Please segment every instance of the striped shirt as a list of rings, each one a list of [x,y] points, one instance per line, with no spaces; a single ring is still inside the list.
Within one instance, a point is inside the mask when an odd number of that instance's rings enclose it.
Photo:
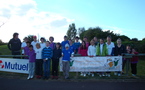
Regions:
[[[42,51],[42,59],[51,59],[53,55],[53,52],[51,47],[45,47]]]

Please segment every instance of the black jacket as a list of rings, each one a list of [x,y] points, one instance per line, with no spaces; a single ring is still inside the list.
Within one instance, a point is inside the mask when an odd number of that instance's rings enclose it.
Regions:
[[[126,49],[124,45],[121,45],[120,49],[117,45],[115,45],[114,52],[114,56],[123,55],[121,54],[126,53]]]
[[[14,39],[14,38],[10,40],[8,44],[8,48],[12,51],[20,51],[21,49],[21,43],[20,39]]]
[[[62,50],[60,49],[56,49],[56,47],[53,51],[53,59],[59,59],[62,55]]]

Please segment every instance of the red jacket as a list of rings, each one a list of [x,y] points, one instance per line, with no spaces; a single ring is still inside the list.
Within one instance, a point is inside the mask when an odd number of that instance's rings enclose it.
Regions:
[[[84,49],[83,49],[80,47],[78,51],[79,54],[81,54],[81,56],[87,56],[87,52],[88,48]]]
[[[139,58],[137,57],[139,56],[133,56],[131,60],[131,63],[138,63]],[[135,55],[139,54],[137,53],[139,52],[134,52]]]

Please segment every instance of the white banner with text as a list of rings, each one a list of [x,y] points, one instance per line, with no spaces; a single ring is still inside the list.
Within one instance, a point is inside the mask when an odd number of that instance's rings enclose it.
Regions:
[[[104,57],[75,57],[71,58],[70,63],[70,72],[106,72],[110,71],[108,72],[115,71],[122,71],[122,56],[106,56]],[[62,59],[60,59],[60,71],[62,71],[62,65],[63,67],[62,63]]]
[[[19,73],[23,73],[28,74],[28,66],[29,60],[27,59],[20,59],[6,58],[0,58],[0,71],[14,72]]]

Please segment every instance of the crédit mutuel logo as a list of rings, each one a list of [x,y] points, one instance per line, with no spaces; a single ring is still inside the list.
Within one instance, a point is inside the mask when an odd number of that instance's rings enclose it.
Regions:
[[[0,60],[0,68],[4,68],[4,65],[2,60]]]

